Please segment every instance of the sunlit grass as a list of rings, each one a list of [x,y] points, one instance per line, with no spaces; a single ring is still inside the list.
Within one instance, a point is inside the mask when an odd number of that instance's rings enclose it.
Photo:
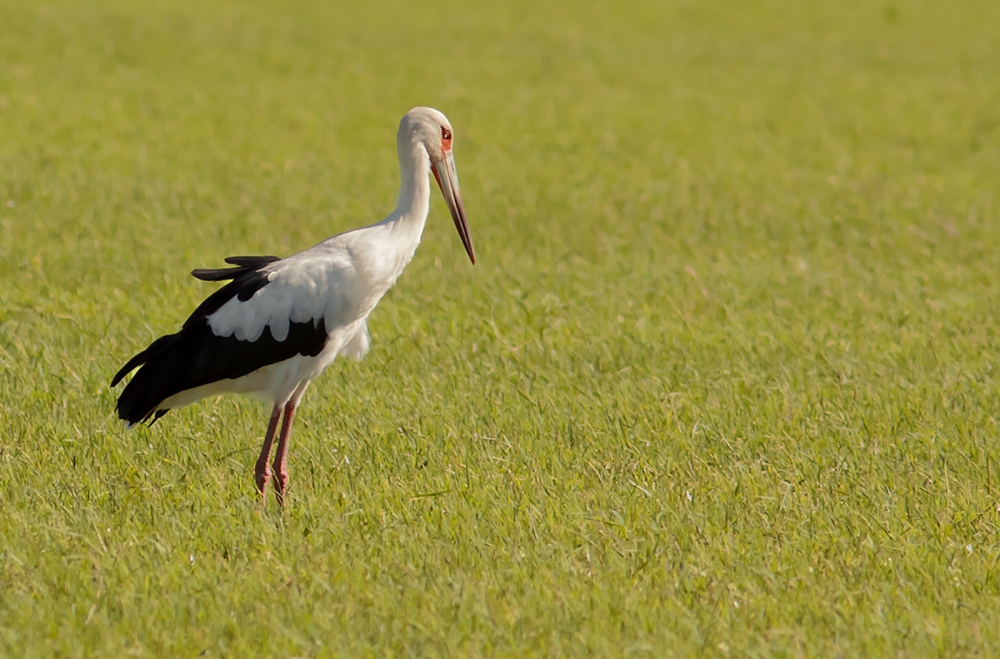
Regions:
[[[996,75],[1000,19],[995,3],[640,3],[643,7],[517,3],[491,8],[452,3],[392,4],[107,2],[3,2],[0,21],[0,655],[21,656],[742,655],[992,655],[1000,651],[997,333],[1000,149]],[[308,391],[292,440],[289,508],[260,510],[251,473],[268,412],[246,399],[211,399],[128,434],[114,418],[109,379],[127,357],[179,324],[211,287],[186,275],[232,254],[288,254],[389,212],[397,188],[393,134],[400,115],[418,103],[441,108],[456,127],[456,158],[480,264],[471,268],[439,200],[415,260],[372,317],[373,350],[362,364],[337,363]]]

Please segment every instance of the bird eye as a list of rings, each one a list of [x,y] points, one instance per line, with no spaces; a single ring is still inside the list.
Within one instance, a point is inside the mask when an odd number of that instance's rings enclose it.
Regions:
[[[442,140],[445,141],[449,141],[452,139],[452,135],[451,131],[446,128],[442,128]]]

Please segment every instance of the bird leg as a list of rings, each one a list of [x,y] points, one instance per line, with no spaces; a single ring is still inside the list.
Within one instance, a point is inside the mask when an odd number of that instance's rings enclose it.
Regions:
[[[273,409],[272,413],[260,455],[255,466],[255,481],[257,488],[261,494],[261,501],[264,502],[267,484],[270,479],[272,474],[268,464],[272,444],[275,432],[281,415],[282,405],[275,405]]]
[[[290,437],[298,400],[296,396],[284,406],[284,417],[272,467],[275,475],[274,486],[279,505],[284,506],[284,497],[289,479],[287,464],[288,441]]]

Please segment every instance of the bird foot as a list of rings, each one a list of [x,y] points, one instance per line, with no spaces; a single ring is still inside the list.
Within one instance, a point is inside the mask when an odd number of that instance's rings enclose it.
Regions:
[[[266,489],[269,481],[271,480],[272,472],[269,466],[265,463],[262,469],[259,465],[255,471],[255,480],[256,486],[261,495],[262,504],[266,497]]]
[[[275,474],[274,487],[276,494],[276,498],[280,506],[284,507],[285,498],[285,494],[289,480],[289,473],[284,470],[280,470]]]

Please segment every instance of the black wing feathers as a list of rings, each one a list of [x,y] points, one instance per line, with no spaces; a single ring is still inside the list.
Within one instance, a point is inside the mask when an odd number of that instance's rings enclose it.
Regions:
[[[256,341],[240,341],[233,336],[221,337],[215,335],[206,322],[184,327],[179,333],[161,337],[130,361],[127,367],[142,366],[121,393],[116,408],[121,418],[131,423],[138,423],[149,419],[163,401],[180,392],[222,380],[239,378],[265,366],[299,355],[317,356],[322,350],[328,338],[323,318],[316,320],[290,324],[289,333],[286,339],[280,342],[274,339],[268,327]],[[116,381],[128,371],[123,368]]]
[[[147,362],[151,354],[155,355],[162,351],[163,343],[169,343],[174,335],[168,335],[157,339],[144,350],[131,358],[116,374],[110,383],[110,387],[115,387],[126,375],[139,366]]]
[[[207,269],[195,269],[191,273],[194,277],[204,281],[215,281],[232,280],[246,274],[250,271],[262,269],[265,265],[281,259],[275,256],[231,256],[225,258],[225,262],[239,267],[231,268]]]
[[[183,391],[221,380],[241,377],[267,365],[279,362],[297,355],[316,356],[322,351],[328,337],[324,319],[290,323],[288,335],[284,342],[275,340],[268,326],[256,341],[240,341],[233,336],[221,337],[214,335],[206,319],[234,296],[244,302],[268,283],[268,274],[260,269],[279,258],[271,256],[240,256],[225,259],[236,268],[195,270],[192,274],[206,281],[232,280],[203,301],[185,322],[180,332],[159,338],[125,364],[112,379],[112,388],[136,367],[142,366],[121,393],[116,408],[120,417],[131,423],[158,419],[166,411],[157,408],[164,400]]]
[[[225,258],[225,262],[239,266],[234,268],[210,269],[197,269],[192,271],[192,275],[204,281],[214,281],[233,280],[213,293],[201,303],[184,323],[184,328],[206,318],[235,296],[241,301],[249,300],[256,292],[268,283],[268,273],[261,271],[264,266],[281,259],[274,256],[233,256]]]

